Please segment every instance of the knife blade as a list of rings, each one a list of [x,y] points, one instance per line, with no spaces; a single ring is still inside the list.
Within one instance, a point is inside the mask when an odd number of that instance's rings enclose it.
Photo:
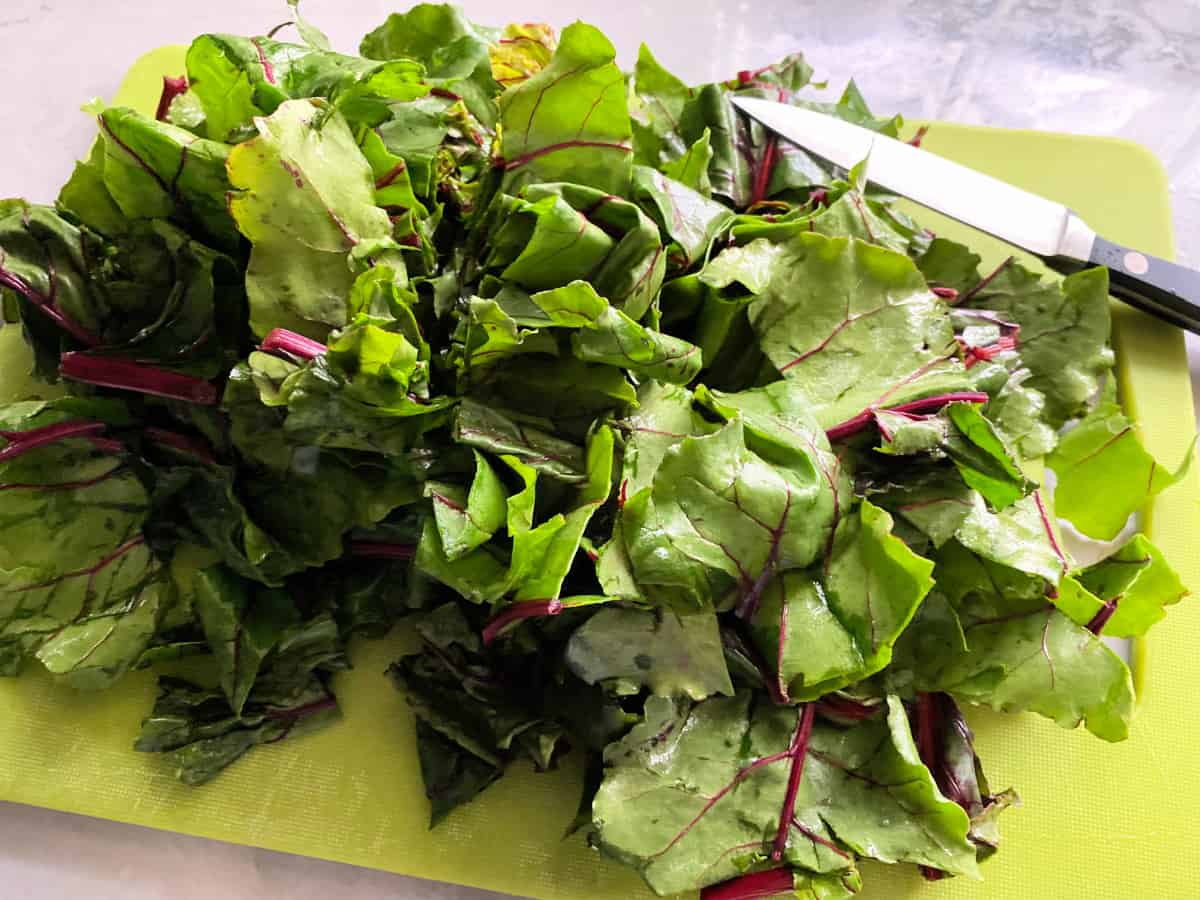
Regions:
[[[916,147],[825,114],[764,99],[733,96],[731,100],[736,107],[782,137],[847,170],[866,158],[866,178],[871,182],[1043,258],[1054,269],[1068,273],[1092,265],[1104,265],[1110,269],[1110,289],[1114,296],[1183,328],[1200,334],[1200,273],[1101,238],[1067,207]]]

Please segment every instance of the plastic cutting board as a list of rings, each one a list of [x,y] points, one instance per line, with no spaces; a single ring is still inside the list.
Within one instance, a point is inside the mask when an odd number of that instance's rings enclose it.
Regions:
[[[382,676],[383,669],[411,639],[403,627],[385,642],[361,642],[353,648],[354,671],[337,677],[345,721],[316,735],[253,752],[206,787],[188,788],[174,781],[162,759],[130,749],[140,721],[153,704],[154,680],[150,672],[131,675],[117,688],[92,697],[54,684],[32,666],[23,678],[0,680],[0,799],[552,900],[624,900],[651,895],[632,872],[589,851],[582,837],[562,838],[577,805],[580,780],[577,753],[557,771],[539,776],[522,765],[430,833],[409,712],[403,698]],[[1200,599],[1176,605],[1135,654],[1141,706],[1129,740],[1116,746],[1034,717],[969,712],[992,788],[1017,787],[1025,805],[1004,815],[1002,851],[984,866],[985,881],[924,883],[913,867],[864,866],[864,899],[1013,900],[1020,898],[1189,898],[1200,896],[1194,865],[1200,782],[1194,760],[1200,741]],[[1106,237],[1170,258],[1173,251],[1166,177],[1155,157],[1136,145],[1112,139],[934,124],[926,148],[1069,205]],[[1152,452],[1169,466],[1179,462],[1195,434],[1182,333],[1123,307],[1114,313],[1122,395]],[[1160,497],[1146,517],[1151,535],[1191,586],[1200,587],[1200,466],[1188,480]],[[167,47],[137,61],[115,101],[153,112],[162,74],[182,72],[183,48]],[[0,336],[0,398],[26,392],[26,358],[12,328]],[[921,220],[945,235],[968,241],[995,262],[1005,251],[997,244],[924,212]]]

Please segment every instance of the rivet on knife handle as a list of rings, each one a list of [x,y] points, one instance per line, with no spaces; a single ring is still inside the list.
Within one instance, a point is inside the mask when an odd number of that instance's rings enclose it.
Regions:
[[[1200,272],[1109,241],[1099,236],[1095,240],[1089,258],[1090,263],[1106,266],[1110,272],[1110,292],[1120,299],[1151,314],[1158,316],[1200,335]]]

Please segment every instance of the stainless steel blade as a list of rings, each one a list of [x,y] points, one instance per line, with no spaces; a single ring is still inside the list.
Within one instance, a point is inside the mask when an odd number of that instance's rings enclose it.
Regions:
[[[763,99],[732,97],[735,106],[774,132],[846,170],[867,158],[867,180],[884,188],[1043,257],[1064,257],[1087,262],[1096,234],[1064,206],[905,143],[820,113]]]

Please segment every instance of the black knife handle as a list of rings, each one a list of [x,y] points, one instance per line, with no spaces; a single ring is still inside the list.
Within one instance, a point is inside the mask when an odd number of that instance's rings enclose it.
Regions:
[[[1200,272],[1111,242],[1097,235],[1090,254],[1090,263],[1107,267],[1110,273],[1110,293],[1129,304],[1187,330],[1200,335]]]

